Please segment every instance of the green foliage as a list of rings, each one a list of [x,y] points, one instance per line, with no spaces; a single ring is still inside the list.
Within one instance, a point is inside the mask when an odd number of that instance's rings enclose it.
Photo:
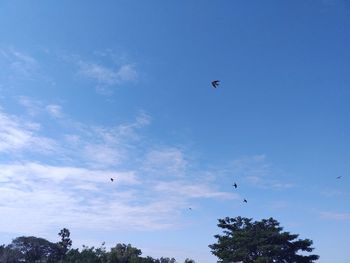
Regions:
[[[271,263],[275,262],[286,263],[312,263],[320,257],[316,255],[303,255],[297,254],[299,251],[310,252],[314,249],[311,247],[312,241],[308,239],[297,239],[298,235],[287,232],[282,232],[283,228],[279,226],[279,222],[272,218],[252,222],[252,219],[239,217],[233,218],[227,217],[219,220],[218,226],[223,229],[224,235],[215,235],[214,237],[218,239],[218,242],[208,246],[212,249],[212,253],[218,257],[222,263],[234,262],[253,263]]]
[[[137,262],[138,257],[142,254],[141,250],[131,246],[130,244],[126,245],[127,244],[116,244],[116,246],[112,248],[110,252],[108,257],[110,263],[126,263],[133,262],[131,263]]]
[[[79,249],[70,249],[67,254],[65,258],[64,263],[73,263],[71,262],[78,263],[108,263],[107,256],[105,249],[102,244],[101,248],[97,248],[85,246],[84,245],[82,250],[80,253]]]
[[[13,262],[24,261],[29,263],[44,262],[56,262],[56,258],[57,244],[49,242],[48,240],[31,236],[27,237],[23,236],[22,237],[18,237],[12,241],[12,243],[6,247],[2,257],[6,258],[3,262]]]
[[[159,260],[159,263],[176,263],[176,260],[173,258],[165,258],[161,257]]]
[[[60,248],[61,251],[60,251],[62,255],[65,255],[68,251],[72,244],[72,240],[70,238],[70,231],[68,229],[64,228],[57,234],[61,237],[61,241],[58,242],[58,244]]]
[[[103,243],[99,248],[83,246],[81,250],[72,248],[72,241],[70,238],[70,231],[64,227],[58,234],[61,240],[56,243],[49,242],[48,240],[31,236],[29,237],[22,236],[15,239],[8,245],[0,245],[0,263],[17,263],[21,262],[32,263],[176,263],[175,258],[165,258],[155,259],[151,257],[141,257],[141,250],[128,244],[129,245],[117,243],[110,251],[107,251]],[[193,261],[188,261],[188,263],[195,262]]]
[[[19,250],[15,250],[10,247],[10,245],[7,246],[3,245],[0,248],[0,262],[9,263],[17,263],[22,256],[22,255]]]

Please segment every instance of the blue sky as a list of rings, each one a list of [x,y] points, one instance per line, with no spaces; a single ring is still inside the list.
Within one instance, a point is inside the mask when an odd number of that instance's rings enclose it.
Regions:
[[[74,246],[79,247],[83,244],[98,246],[104,240],[109,247],[118,242],[130,243],[142,249],[144,255],[174,257],[181,263],[187,256],[201,263],[216,262],[207,246],[215,241],[213,235],[220,232],[216,225],[218,218],[244,216],[260,219],[272,216],[277,219],[286,230],[314,241],[315,253],[321,256],[319,262],[347,263],[347,250],[350,239],[350,139],[349,75],[350,61],[350,4],[346,0],[247,1],[71,1],[0,1],[0,161],[0,241],[7,243],[19,235],[41,236],[54,241],[60,228],[66,227],[71,230]],[[216,78],[222,81],[220,87],[214,90],[209,83]],[[231,185],[234,181],[240,185],[236,191]]]

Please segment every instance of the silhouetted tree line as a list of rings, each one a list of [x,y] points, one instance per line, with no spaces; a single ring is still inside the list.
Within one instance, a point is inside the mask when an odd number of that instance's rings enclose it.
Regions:
[[[217,263],[308,263],[312,263],[318,260],[319,256],[314,254],[306,255],[315,249],[311,247],[313,243],[311,239],[299,239],[297,234],[292,234],[283,230],[278,221],[272,218],[255,221],[249,218],[240,217],[232,218],[227,217],[223,219],[219,219],[218,227],[222,228],[224,234],[213,236],[217,239],[217,243],[209,245],[211,252],[219,259]],[[0,263],[15,263],[19,262],[34,263],[176,263],[176,259],[162,257],[158,259],[150,257],[142,257],[141,250],[128,244],[117,244],[108,251],[103,243],[99,248],[83,246],[82,250],[71,248],[72,244],[69,230],[64,227],[58,234],[61,238],[59,242],[53,243],[45,239],[31,236],[27,237],[24,236],[15,238],[10,245],[0,245]],[[184,263],[196,263],[191,259],[186,259]]]
[[[118,243],[107,252],[103,242],[99,248],[84,246],[81,250],[72,248],[72,241],[70,238],[70,231],[64,227],[59,233],[60,241],[56,243],[51,242],[43,238],[31,236],[22,236],[14,239],[11,244],[0,246],[0,263],[16,263],[20,262],[33,263],[176,263],[176,259],[172,258],[162,257],[158,259],[150,257],[141,257],[142,253],[141,250],[128,244],[128,245]],[[195,263],[195,261],[187,258],[184,263]]]

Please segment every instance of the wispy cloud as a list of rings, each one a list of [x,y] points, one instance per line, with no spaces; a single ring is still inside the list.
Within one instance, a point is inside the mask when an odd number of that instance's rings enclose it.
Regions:
[[[138,208],[132,205],[132,191],[122,190],[123,186],[128,186],[138,184],[137,177],[131,172],[117,172],[109,170],[96,170],[74,167],[65,167],[51,166],[34,163],[26,163],[22,164],[15,164],[1,165],[0,208],[1,213],[7,214],[8,220],[1,220],[0,229],[7,229],[16,232],[26,225],[29,228],[48,228],[52,226],[65,224],[76,227],[79,225],[75,222],[86,222],[83,227],[90,228],[97,224],[109,229],[119,224],[124,227],[127,223],[127,219],[133,219],[143,213],[136,213]],[[115,184],[111,185],[109,180],[110,176],[116,178]],[[61,212],[57,218],[57,211]],[[43,221],[39,224],[38,218]]]
[[[288,181],[283,180],[284,177],[282,172],[275,169],[271,164],[267,162],[267,159],[265,155],[256,155],[252,156],[240,158],[233,161],[231,169],[236,176],[240,177],[246,180],[250,184],[256,187],[263,188],[279,189],[288,188],[294,187],[294,184]]]
[[[11,115],[4,113],[0,108],[0,152],[15,152],[21,150],[42,152],[45,153],[53,152],[56,146],[55,141],[47,137],[43,136],[37,135],[38,130],[40,130],[40,124],[33,122],[23,120],[16,116]]]
[[[326,189],[328,190],[323,190],[319,193],[321,193],[321,195],[329,197],[332,197],[344,195],[344,192],[340,191],[341,190],[331,189]]]
[[[74,167],[52,166],[35,163],[14,164],[0,165],[0,212],[8,216],[0,222],[0,228],[14,233],[43,231],[57,225],[63,225],[74,228],[93,229],[97,228],[108,230],[119,228],[152,229],[168,228],[177,224],[174,216],[179,215],[185,208],[191,198],[207,198],[236,199],[235,195],[212,190],[208,185],[200,184],[196,186],[179,182],[161,183],[153,187],[134,172],[118,172],[111,170],[96,170]],[[150,189],[139,188],[139,184],[146,184]],[[111,183],[108,178],[115,177],[115,182]],[[167,198],[161,198],[166,190]],[[60,216],[57,216],[57,211],[60,211]]]
[[[100,165],[104,166],[109,165],[116,165],[120,163],[124,158],[126,154],[122,154],[124,149],[116,149],[118,148],[111,146],[106,145],[108,144],[103,144],[87,143],[82,150],[85,158],[90,161],[91,164],[95,164],[95,166],[100,166]]]
[[[156,147],[147,144],[140,131],[151,123],[151,117],[146,113],[141,111],[132,121],[111,126],[90,126],[69,120],[66,114],[52,123],[56,125],[55,137],[41,136],[46,126],[28,119],[36,118],[38,115],[27,115],[27,120],[0,110],[0,153],[9,156],[15,151],[21,153],[40,150],[38,159],[29,159],[23,155],[14,162],[10,159],[0,165],[0,213],[8,216],[0,222],[0,228],[15,233],[42,233],[58,225],[83,229],[100,229],[111,230],[117,227],[123,229],[159,229],[172,227],[181,223],[180,214],[190,203],[204,199],[237,199],[237,195],[222,191],[206,180],[201,180],[200,171],[193,170],[189,167],[187,153],[179,147],[168,146]],[[47,149],[55,153],[52,162],[41,156]],[[23,100],[25,107],[33,107],[29,100]],[[43,110],[49,110],[51,104],[39,103],[46,106]],[[67,120],[64,127],[59,127],[63,120]],[[60,216],[56,215],[60,210]],[[114,178],[114,182],[109,181]]]
[[[113,93],[115,88],[124,85],[137,82],[139,79],[140,73],[136,63],[122,55],[117,54],[111,50],[106,51],[101,51],[93,52],[93,55],[89,57],[85,57],[78,55],[60,55],[61,59],[66,63],[69,63],[76,68],[76,74],[84,79],[89,80],[96,89],[97,92],[101,94],[106,95]]]
[[[25,96],[21,96],[19,97],[18,98],[18,103],[26,109],[27,113],[33,117],[40,114],[46,113],[55,118],[59,118],[63,117],[63,110],[61,105],[55,104],[49,104],[45,105],[42,101],[38,100]]]
[[[320,213],[320,217],[323,219],[336,220],[350,220],[350,213],[343,213],[333,212],[325,211]]]
[[[78,68],[78,73],[83,76],[88,78],[96,82],[96,86],[98,91],[102,92],[109,93],[110,91],[109,87],[116,86],[129,82],[135,82],[138,78],[138,73],[136,69],[134,64],[125,64],[118,67],[108,67],[108,66],[92,62],[88,62],[80,60],[77,64],[79,69]]]
[[[18,103],[25,108],[29,115],[34,116],[38,114],[42,111],[42,104],[39,100],[35,100],[28,97],[22,96],[21,95],[18,99]]]
[[[63,115],[62,111],[62,107],[60,105],[54,104],[49,104],[51,105],[47,105],[46,108],[47,112],[53,117],[56,118],[61,118]]]
[[[25,76],[30,76],[33,72],[39,68],[39,64],[35,58],[29,55],[19,51],[12,48],[4,48],[0,49],[0,54],[3,59],[7,62],[7,64],[12,70]]]
[[[76,134],[71,134],[65,138],[74,143],[73,146],[73,153],[78,154],[84,157],[86,164],[96,167],[115,166],[119,164],[123,161],[128,160],[134,153],[135,148],[140,147],[140,144],[135,145],[140,139],[140,129],[150,124],[151,119],[150,116],[143,112],[140,112],[137,116],[134,121],[128,123],[124,123],[114,126],[109,127],[95,126],[90,127],[85,125],[81,128],[84,132]]]
[[[144,162],[143,167],[146,171],[150,172],[154,175],[166,177],[179,177],[185,175],[186,170],[188,163],[183,153],[180,149],[173,147],[165,147],[167,148],[162,148],[155,150],[151,150],[146,156]]]
[[[38,121],[30,121],[0,111],[0,125],[0,138],[4,138],[0,143],[0,152],[5,150],[20,151],[43,151],[55,153],[57,158],[62,158],[68,160],[78,160],[86,165],[97,167],[114,166],[129,157],[130,148],[134,142],[140,139],[139,130],[151,123],[151,117],[143,111],[139,112],[134,121],[126,123],[122,123],[115,126],[88,126],[70,119],[64,114],[61,106],[57,104],[47,104],[41,101],[22,96],[18,100],[19,104],[23,106],[31,119],[47,114],[58,121],[52,124],[60,127],[55,131],[56,139],[51,138],[38,134],[42,128]]]
[[[229,193],[215,190],[209,184],[200,182],[192,182],[190,185],[189,182],[183,181],[172,181],[168,182],[160,182],[155,184],[155,190],[163,192],[168,194],[170,193],[174,194],[175,193],[178,195],[189,198],[210,198],[231,199],[240,199],[239,195],[235,193]]]
[[[42,180],[47,183],[50,180],[57,183],[71,183],[75,185],[88,182],[99,183],[104,182],[111,177],[118,177],[118,184],[121,183],[133,184],[138,183],[135,175],[131,172],[117,172],[106,170],[94,170],[83,168],[75,167],[57,166],[45,165],[38,163],[30,162],[28,163],[7,164],[1,165],[1,178],[4,179],[23,182],[28,181],[35,181]]]

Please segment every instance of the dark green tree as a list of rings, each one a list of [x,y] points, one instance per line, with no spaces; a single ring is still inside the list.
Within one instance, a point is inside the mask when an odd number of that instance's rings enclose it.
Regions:
[[[209,245],[213,254],[219,258],[222,263],[242,262],[245,263],[311,263],[316,261],[319,257],[318,255],[305,255],[298,254],[299,251],[306,252],[312,252],[313,248],[311,246],[313,242],[309,239],[297,239],[299,235],[286,232],[282,232],[283,228],[279,226],[279,222],[272,218],[252,222],[252,219],[240,217],[232,218],[227,217],[219,220],[218,226],[223,229],[224,235],[215,235],[214,237],[218,239],[216,244]]]
[[[27,237],[24,236],[15,238],[10,245],[0,245],[0,263],[17,263],[21,262],[30,263],[176,263],[175,258],[167,258],[163,257],[159,259],[155,259],[149,256],[145,257],[141,257],[141,250],[128,244],[118,244],[109,251],[107,251],[104,242],[99,248],[83,246],[82,250],[71,248],[72,244],[72,240],[70,238],[70,233],[68,229],[64,228],[58,234],[62,239],[56,243],[52,243],[45,239],[31,236]],[[191,263],[195,261],[186,261],[186,263]]]
[[[134,257],[128,262],[131,263],[159,263],[159,260],[148,256],[149,257]]]
[[[10,245],[4,246],[6,245],[2,245],[0,249],[0,262],[3,263],[18,263],[20,258],[23,258],[23,256],[19,250],[10,248]]]
[[[20,262],[24,261],[29,263],[42,262],[54,262],[53,258],[57,249],[57,245],[48,241],[48,240],[31,236],[27,237],[23,236],[22,237],[18,237],[12,241],[12,243],[5,248],[8,250],[8,255],[14,255],[18,261],[15,262]]]
[[[167,258],[162,257],[159,259],[159,263],[176,263],[176,260],[174,258],[170,258],[166,257]]]
[[[59,246],[63,255],[65,255],[72,245],[72,240],[70,238],[70,232],[67,228],[63,228],[58,234],[61,238],[61,239],[58,243]]]
[[[195,261],[191,259],[187,258],[186,258],[184,262],[185,263],[195,263]]]
[[[70,249],[67,253],[65,258],[64,258],[63,262],[66,263],[72,262],[79,263],[81,262],[81,254],[79,250],[80,249]]]
[[[130,244],[126,245],[127,244],[121,244],[117,243],[115,247],[111,248],[111,250],[108,255],[110,263],[129,263],[136,260],[142,253],[141,250],[131,246]]]
[[[68,263],[73,263],[71,262],[78,263],[106,263],[108,262],[107,258],[107,254],[105,250],[104,244],[101,244],[103,245],[99,248],[84,246],[83,244],[83,248],[81,252],[79,249],[70,249],[66,255],[65,260],[64,258],[63,262]]]

